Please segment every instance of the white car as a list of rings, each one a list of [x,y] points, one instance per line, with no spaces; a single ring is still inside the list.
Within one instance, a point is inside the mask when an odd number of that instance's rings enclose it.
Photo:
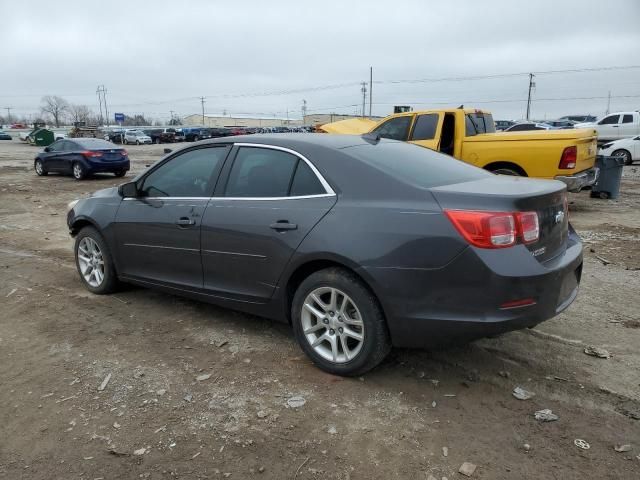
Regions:
[[[626,165],[630,165],[633,161],[640,161],[640,135],[634,137],[626,138],[607,143],[601,146],[599,153],[606,156],[617,156],[624,157]]]
[[[138,130],[130,130],[125,132],[124,141],[125,144],[138,144],[136,145],[145,144],[152,144],[152,139],[147,135],[143,132]]]

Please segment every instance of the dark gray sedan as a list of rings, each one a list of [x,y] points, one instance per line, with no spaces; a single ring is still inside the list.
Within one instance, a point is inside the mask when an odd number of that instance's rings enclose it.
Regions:
[[[301,347],[321,369],[341,375],[359,375],[379,364],[393,345],[412,347],[443,345],[453,339],[470,339],[531,326],[557,315],[576,299],[582,266],[582,243],[568,223],[565,186],[561,182],[498,176],[419,146],[379,138],[319,134],[297,135],[280,134],[231,137],[201,142],[171,153],[131,182],[71,203],[67,221],[75,243],[76,264],[85,287],[97,294],[113,293],[119,281],[147,286],[291,323]]]

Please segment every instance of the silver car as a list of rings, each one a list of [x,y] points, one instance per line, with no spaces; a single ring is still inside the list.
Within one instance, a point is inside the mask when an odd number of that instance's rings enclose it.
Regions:
[[[130,130],[125,132],[124,141],[125,144],[138,144],[136,145],[145,144],[152,144],[152,139],[147,135],[143,132],[139,130]]]

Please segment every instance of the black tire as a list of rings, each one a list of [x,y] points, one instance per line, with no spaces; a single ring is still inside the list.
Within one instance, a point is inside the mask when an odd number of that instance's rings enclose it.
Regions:
[[[126,174],[126,170],[121,170],[113,173],[117,177],[124,177]]]
[[[116,291],[118,286],[118,280],[117,275],[110,252],[104,239],[98,230],[90,225],[82,228],[75,238],[74,253],[76,266],[81,280],[85,287],[91,292],[99,295],[112,293]],[[104,276],[102,282],[97,286],[90,285],[85,278],[82,272],[78,256],[79,248],[82,240],[87,237],[91,238],[98,246],[102,254],[104,269]]]
[[[44,176],[48,175],[48,171],[45,170],[41,160],[40,159],[36,159],[34,163],[34,168],[38,176]]]
[[[140,141],[138,140],[136,140],[136,145],[140,145]]]
[[[631,165],[633,162],[632,157],[629,151],[622,149],[621,149],[614,151],[611,156],[618,156],[624,158],[624,164],[627,165]]]
[[[161,142],[160,138],[156,138],[155,142],[156,144],[160,144]]]
[[[72,166],[72,173],[73,177],[77,180],[81,180],[87,177],[86,171],[82,163],[78,162],[74,162]]]
[[[385,359],[391,348],[390,337],[384,315],[376,297],[354,274],[345,269],[335,267],[318,271],[312,274],[303,281],[296,291],[292,302],[291,311],[292,324],[295,337],[302,349],[319,368],[329,373],[344,376],[359,376],[372,369]],[[364,334],[361,348],[354,358],[342,363],[337,363],[324,358],[312,347],[303,331],[302,320],[302,311],[305,300],[310,293],[317,289],[323,287],[336,288],[350,297],[360,312],[364,329]]]

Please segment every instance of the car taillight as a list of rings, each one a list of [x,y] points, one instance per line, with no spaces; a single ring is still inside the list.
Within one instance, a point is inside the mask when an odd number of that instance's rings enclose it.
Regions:
[[[127,156],[127,152],[128,153],[126,149],[122,149],[124,150],[121,150],[121,155],[123,156]]]
[[[446,215],[461,235],[471,244],[477,247],[493,249],[511,247],[519,241],[526,244],[536,242],[539,238],[539,225],[537,212],[498,212],[455,210],[445,210]]]
[[[566,148],[565,148],[562,154],[559,164],[558,169],[571,169],[575,168],[577,159],[577,146],[571,146]]]
[[[102,152],[96,151],[83,151],[82,154],[84,156],[87,158],[96,157],[100,157],[103,155]]]
[[[518,228],[518,234],[519,236],[525,244],[536,242],[539,238],[539,227],[538,216],[536,212],[517,212],[515,215],[516,221]]]

